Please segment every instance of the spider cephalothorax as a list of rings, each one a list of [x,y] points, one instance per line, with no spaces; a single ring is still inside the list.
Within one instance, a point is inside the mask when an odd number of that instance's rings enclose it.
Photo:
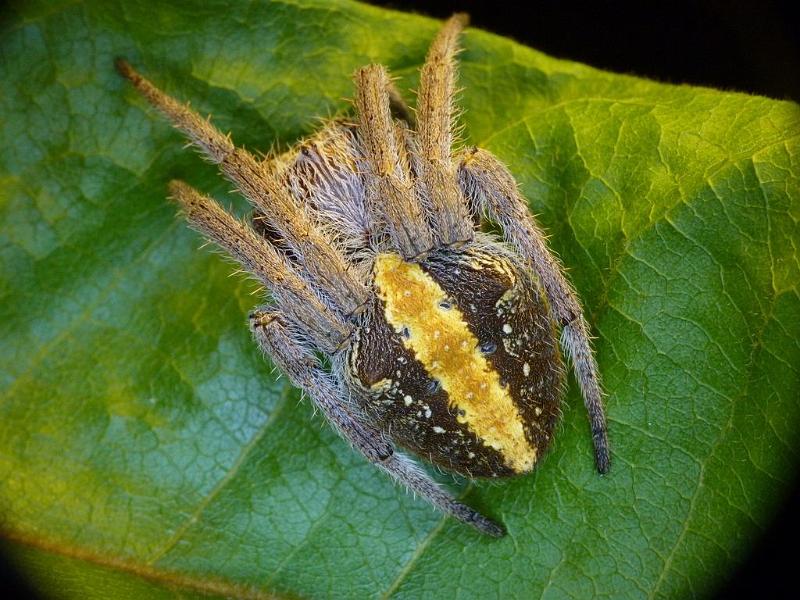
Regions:
[[[408,458],[394,449],[394,442],[441,467],[471,477],[501,477],[530,472],[550,442],[559,411],[563,374],[557,331],[574,368],[589,413],[597,467],[602,474],[609,469],[608,444],[597,371],[580,305],[507,169],[490,153],[476,148],[453,153],[453,105],[457,38],[467,19],[459,14],[450,19],[434,41],[422,70],[415,122],[384,68],[374,64],[355,72],[357,122],[331,121],[315,135],[282,156],[261,161],[239,147],[188,108],[160,91],[121,60],[117,68],[233,181],[254,207],[252,226],[239,222],[210,198],[177,181],[169,188],[192,226],[219,245],[269,288],[273,303],[254,311],[249,322],[259,347],[314,401],[326,417],[366,458],[441,509],[491,535],[503,535],[502,527],[455,499]],[[505,240],[480,231],[480,215],[501,226]]]

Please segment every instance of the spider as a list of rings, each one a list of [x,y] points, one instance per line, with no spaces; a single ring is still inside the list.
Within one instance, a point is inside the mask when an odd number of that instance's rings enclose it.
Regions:
[[[250,224],[235,219],[211,198],[176,180],[168,188],[191,226],[224,249],[271,292],[271,303],[253,311],[248,320],[257,345],[314,403],[336,430],[372,463],[441,510],[491,536],[503,536],[506,529],[448,493],[395,444],[445,470],[471,478],[498,478],[529,473],[551,442],[565,380],[557,336],[571,360],[589,416],[598,472],[608,472],[609,452],[598,372],[580,304],[508,169],[489,152],[476,148],[454,152],[456,54],[466,15],[456,14],[439,30],[422,68],[416,112],[409,110],[382,65],[367,65],[354,73],[356,122],[336,119],[283,155],[261,160],[241,148],[190,109],[158,89],[123,60],[117,59],[116,68],[234,183],[255,209]],[[501,226],[504,239],[481,231],[481,215]]]

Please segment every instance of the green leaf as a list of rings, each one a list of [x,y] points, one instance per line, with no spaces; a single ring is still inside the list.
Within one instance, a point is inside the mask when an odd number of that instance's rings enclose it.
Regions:
[[[584,300],[607,390],[614,464],[608,477],[595,474],[585,414],[572,381],[556,445],[534,475],[511,481],[465,485],[465,499],[505,523],[510,534],[502,540],[483,538],[404,493],[348,448],[264,361],[249,339],[244,316],[257,301],[252,286],[181,224],[164,198],[166,181],[177,176],[244,210],[218,175],[114,73],[113,58],[123,55],[171,94],[183,98],[252,150],[289,144],[318,126],[318,117],[348,110],[352,70],[368,62],[384,62],[409,90],[438,22],[345,2],[312,1],[171,3],[141,2],[28,2],[4,23],[0,45],[0,340],[0,525],[8,552],[39,589],[60,598],[221,597],[674,597],[706,594],[736,563],[773,513],[797,467],[800,423],[800,111],[795,104],[706,89],[659,84],[560,61],[484,32],[469,30],[461,60],[467,142],[487,147],[510,165]]]

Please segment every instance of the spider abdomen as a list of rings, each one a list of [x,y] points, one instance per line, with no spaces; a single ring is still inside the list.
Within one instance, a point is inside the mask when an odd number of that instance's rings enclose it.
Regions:
[[[538,283],[497,245],[484,244],[463,250],[442,249],[417,262],[409,262],[390,252],[377,256],[373,272],[374,299],[351,346],[348,365],[370,413],[393,439],[437,465],[472,477],[499,477],[529,472],[548,445],[557,418],[563,375],[554,326],[549,316],[546,301]]]

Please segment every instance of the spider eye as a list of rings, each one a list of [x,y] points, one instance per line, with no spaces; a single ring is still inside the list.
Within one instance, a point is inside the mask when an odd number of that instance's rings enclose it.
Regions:
[[[452,302],[448,300],[444,300],[440,302],[439,301],[438,307],[444,310],[450,310],[452,307]]]
[[[402,337],[406,339],[410,339],[411,336],[409,328],[405,326],[401,329],[400,333]]]
[[[480,344],[479,348],[482,354],[487,355],[492,355],[496,351],[497,347],[496,343],[489,341],[491,342],[485,342]]]

